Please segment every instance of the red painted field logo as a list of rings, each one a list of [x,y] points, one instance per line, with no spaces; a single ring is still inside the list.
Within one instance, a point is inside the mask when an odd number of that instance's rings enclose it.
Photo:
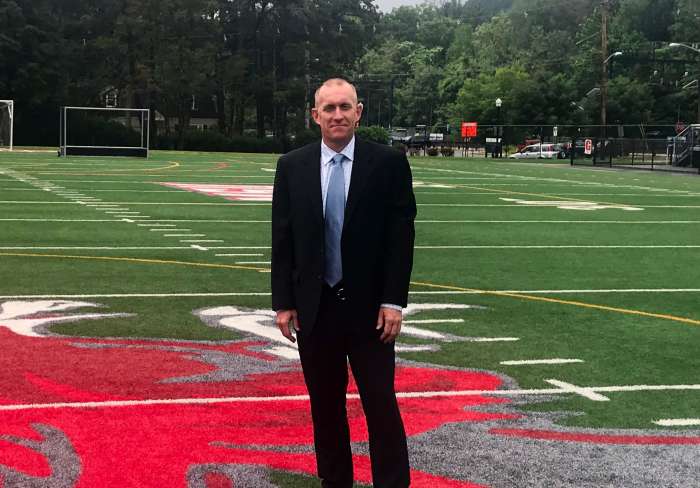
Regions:
[[[44,300],[0,302],[0,487],[195,487],[276,488],[270,477],[270,469],[312,474],[315,470],[311,424],[304,382],[297,360],[280,353],[265,336],[271,317],[259,310],[217,306],[193,312],[208,326],[234,328],[246,336],[242,340],[211,343],[157,340],[90,339],[49,336],[46,327],[52,323],[89,319],[109,319],[117,314],[78,313],[79,309],[98,307],[93,303]],[[574,483],[587,479],[585,486],[603,486],[602,479],[613,472],[622,486],[685,486],[664,481],[683,479],[691,481],[700,437],[648,436],[638,432],[622,437],[612,432],[586,434],[557,427],[547,416],[523,416],[510,401],[489,396],[490,391],[517,387],[508,378],[485,372],[399,361],[396,385],[408,434],[413,488],[471,488],[479,486],[578,486]],[[357,481],[371,483],[367,432],[359,400],[351,396],[348,405]],[[558,482],[573,479],[574,484]]]
[[[272,202],[272,196],[273,186],[269,185],[235,185],[213,184],[185,183],[162,182],[161,185],[188,191],[200,193],[210,196],[221,197],[233,201],[264,202]]]

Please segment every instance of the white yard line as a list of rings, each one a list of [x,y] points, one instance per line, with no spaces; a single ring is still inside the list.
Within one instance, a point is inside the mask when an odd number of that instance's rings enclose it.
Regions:
[[[250,265],[267,264],[271,264],[271,261],[237,261],[236,264]]]
[[[416,249],[506,249],[693,249],[700,248],[700,245],[487,245],[474,245],[470,246],[415,246]]]
[[[594,391],[588,388],[583,387],[579,387],[575,385],[561,381],[553,379],[549,379],[544,381],[554,386],[558,387],[567,392],[577,394],[586,398],[593,401],[609,401],[609,398]]]
[[[416,223],[425,223],[454,224],[458,223],[475,224],[613,224],[636,225],[673,225],[700,224],[700,220],[672,220],[638,221],[600,220],[415,220]],[[197,223],[223,223],[242,224],[246,223],[269,224],[271,220],[254,220],[250,219],[242,220],[200,219],[153,219],[154,222]],[[35,222],[93,222],[96,220],[86,219],[67,219],[45,218],[0,218],[0,221]],[[137,215],[142,213],[138,211],[120,210],[108,210],[104,213],[113,214],[132,214]]]
[[[518,208],[541,209],[542,206],[511,204],[513,205],[503,204],[470,204],[448,203],[420,203],[416,206],[421,207],[503,207]],[[647,209],[649,208],[688,209],[700,208],[700,205],[648,205],[644,204],[643,208]],[[629,205],[628,204],[620,204],[614,204],[619,206]],[[168,205],[164,203],[163,205]]]
[[[195,239],[191,240],[180,240],[180,242],[195,243],[210,243],[225,242],[222,240],[202,239]]]
[[[121,205],[147,205],[170,206],[271,206],[271,202],[261,203],[211,203],[177,202],[121,202]],[[59,204],[70,205],[81,204],[80,201],[71,202],[59,201],[22,201],[2,200],[0,204],[17,204],[50,205]],[[93,204],[84,204],[90,206],[96,206]],[[505,206],[518,206],[516,205],[502,205]]]
[[[422,319],[412,320],[403,320],[403,324],[431,324],[452,323],[464,323],[464,319]]]
[[[228,403],[268,403],[297,401],[308,402],[308,395],[287,395],[285,396],[258,396],[234,397],[155,399],[90,402],[78,402],[19,404],[0,405],[0,411],[40,410],[45,409],[84,408],[112,408],[163,405],[200,405]],[[577,393],[578,386],[576,392],[570,388],[561,388],[499,390],[469,390],[447,391],[397,392],[397,398],[446,398],[480,396],[502,396],[507,397],[530,396],[547,396]],[[652,386],[642,385],[638,386],[587,387],[584,391],[594,393],[602,391],[622,392],[633,391],[661,391],[674,390],[678,391],[695,390],[700,390],[700,385],[660,385]],[[347,399],[359,400],[359,394],[347,394]]]
[[[257,254],[243,253],[239,253],[237,254],[215,254],[215,256],[220,257],[260,257],[265,255],[263,254]]]
[[[700,418],[687,418],[683,419],[662,419],[653,421],[653,423],[660,426],[671,427],[677,427],[681,426],[685,427],[690,426],[700,426]]]
[[[582,193],[560,192],[556,192],[556,196],[586,196],[590,197],[594,196],[609,197],[635,197],[652,198],[656,197],[671,198],[695,198],[700,197],[700,193],[678,194],[662,194],[640,193]],[[493,192],[484,191],[482,192],[466,191],[468,192],[459,191],[461,187],[455,187],[448,190],[450,191],[421,191],[420,188],[431,188],[429,187],[415,187],[413,193],[423,195],[439,195],[462,196],[484,195],[495,196]]]
[[[520,338],[512,337],[495,337],[491,338],[487,337],[481,337],[479,338],[472,338],[468,340],[471,342],[515,342],[520,340]]]
[[[700,288],[682,288],[680,289],[573,289],[551,290],[475,290],[453,291],[411,291],[410,294],[417,295],[468,295],[491,294],[503,293],[514,294],[599,294],[619,293],[621,294],[630,293],[696,293],[700,292]]]
[[[7,222],[54,222],[58,223],[73,222],[87,223],[96,222],[120,222],[120,220],[112,219],[13,219],[0,219],[0,221]]]
[[[524,360],[501,361],[499,364],[508,366],[531,365],[558,365],[565,364],[584,363],[584,361],[579,359],[564,359],[555,358],[551,359]]]
[[[641,224],[645,225],[650,224],[700,224],[700,220],[679,220],[657,221],[631,221],[609,220],[416,220],[415,223],[463,223],[478,224],[482,223],[499,224],[512,223],[523,224]]]
[[[164,234],[164,237],[204,237],[207,235],[205,234]],[[172,228],[167,230],[172,231]]]

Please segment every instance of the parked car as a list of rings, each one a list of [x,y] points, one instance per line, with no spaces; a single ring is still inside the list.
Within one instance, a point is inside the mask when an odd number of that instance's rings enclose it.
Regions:
[[[510,158],[521,159],[537,159],[541,158],[546,159],[564,159],[566,156],[566,151],[561,144],[556,144],[546,143],[544,144],[535,144],[526,146],[519,151],[510,155]]]
[[[390,134],[389,140],[389,144],[393,146],[396,145],[405,145],[410,143],[411,137],[408,133],[407,129],[403,128],[395,128]]]

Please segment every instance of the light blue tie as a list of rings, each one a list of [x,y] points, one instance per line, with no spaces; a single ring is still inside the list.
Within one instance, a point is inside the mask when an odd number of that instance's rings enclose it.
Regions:
[[[325,273],[324,278],[328,285],[332,287],[339,283],[342,277],[341,237],[343,228],[345,205],[345,182],[342,164],[345,158],[344,154],[336,154],[330,162],[330,177],[326,195],[325,218]]]

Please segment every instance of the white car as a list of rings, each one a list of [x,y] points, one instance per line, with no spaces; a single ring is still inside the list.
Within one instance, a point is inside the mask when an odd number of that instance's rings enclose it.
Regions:
[[[520,151],[510,155],[509,158],[522,159],[536,159],[540,158],[547,159],[564,159],[566,156],[566,150],[559,144],[546,144],[537,144],[525,146]]]

